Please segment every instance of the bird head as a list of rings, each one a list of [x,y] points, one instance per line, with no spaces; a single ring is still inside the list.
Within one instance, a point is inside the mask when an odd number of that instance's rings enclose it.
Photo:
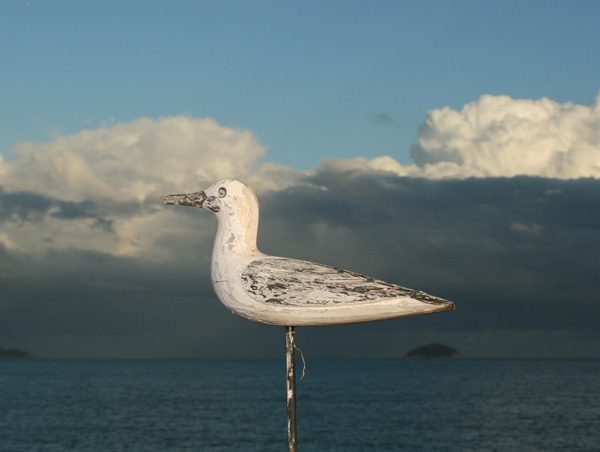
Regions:
[[[204,191],[186,194],[167,195],[161,198],[166,205],[178,205],[198,207],[215,213],[219,221],[219,231],[217,235],[217,241],[223,249],[234,251],[239,254],[255,254],[259,252],[256,246],[259,212],[258,202],[255,193],[251,188],[236,180],[222,180],[212,185]]]
[[[253,190],[244,184],[236,180],[227,179],[219,181],[203,191],[185,194],[177,194],[160,197],[166,205],[177,205],[198,207],[212,212],[218,215],[222,212],[233,213],[247,213],[255,210],[258,214],[258,203]]]

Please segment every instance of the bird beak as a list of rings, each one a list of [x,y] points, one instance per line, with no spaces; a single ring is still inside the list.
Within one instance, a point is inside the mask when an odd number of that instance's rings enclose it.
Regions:
[[[199,192],[187,194],[179,194],[169,195],[161,197],[165,205],[174,205],[191,206],[196,207],[203,208],[203,204],[207,197],[203,191]]]

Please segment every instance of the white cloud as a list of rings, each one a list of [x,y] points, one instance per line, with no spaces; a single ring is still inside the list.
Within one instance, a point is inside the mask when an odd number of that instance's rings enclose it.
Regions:
[[[481,177],[481,173],[476,171],[471,168],[465,168],[453,162],[441,162],[434,164],[428,164],[423,167],[415,165],[402,165],[390,156],[382,156],[371,159],[367,159],[363,157],[358,157],[351,159],[326,159],[322,161],[323,167],[328,170],[343,173],[351,173],[358,174],[379,171],[392,173],[401,177],[409,177],[435,179],[463,179],[469,177]]]
[[[89,215],[66,220],[52,215],[50,210],[42,220],[35,222],[5,221],[2,227],[3,233],[2,243],[26,252],[42,252],[48,249],[88,249],[119,255],[144,255],[150,258],[162,257],[170,252],[165,247],[159,248],[155,243],[160,237],[187,220],[182,218],[174,219],[171,211],[163,208],[158,196],[177,192],[196,191],[205,188],[216,180],[227,178],[243,178],[250,174],[256,161],[264,155],[265,148],[251,131],[224,127],[211,119],[192,118],[185,115],[157,119],[143,118],[101,129],[84,131],[47,142],[29,142],[16,144],[12,150],[14,157],[0,162],[0,185],[5,192],[31,192],[50,199],[73,202],[92,201],[101,217],[110,228],[98,227],[97,218]]]
[[[402,165],[390,156],[382,156],[371,159],[367,159],[363,157],[359,157],[352,159],[326,159],[321,162],[324,168],[332,171],[349,173],[354,172],[367,172],[380,171],[391,172],[401,176],[415,176],[420,173],[420,169],[414,165]]]
[[[419,129],[419,144],[413,147],[411,154],[425,177],[510,177],[518,175],[525,175],[560,178],[600,177],[600,92],[593,103],[587,106],[568,102],[561,104],[546,97],[538,100],[514,99],[508,96],[485,95],[476,101],[466,105],[459,111],[447,107],[430,111],[426,121]]]
[[[537,100],[513,99],[508,96],[483,95],[480,99],[465,105],[460,111],[447,107],[430,111],[425,122],[419,129],[418,144],[411,149],[411,154],[416,164],[404,166],[390,156],[383,156],[372,159],[363,158],[326,160],[322,163],[327,169],[340,172],[383,171],[402,176],[436,179],[462,179],[472,177],[511,177],[522,175],[567,179],[587,177],[600,178],[600,92],[590,105],[579,105],[569,102],[562,104],[547,98]]]
[[[314,173],[314,171],[305,171],[299,172],[290,167],[283,165],[270,162],[265,162],[256,171],[244,178],[244,182],[251,186],[257,193],[269,190],[281,190],[300,183],[305,179],[307,175]]]
[[[163,209],[158,197],[165,194],[200,190],[222,178],[241,178],[259,191],[276,190],[304,183],[319,171],[300,172],[285,166],[268,162],[255,169],[256,162],[265,154],[265,148],[251,131],[224,127],[213,120],[180,115],[158,119],[142,118],[130,122],[60,137],[50,142],[20,143],[11,148],[13,157],[0,161],[0,185],[5,193],[23,191],[63,202],[93,202],[93,212],[67,219],[48,210],[41,220],[20,222],[5,216],[0,243],[20,251],[39,252],[50,249],[89,249],[117,255],[138,256],[154,259],[174,257],[175,253],[163,239],[176,230],[198,240],[200,224],[210,226],[211,216],[197,218]],[[386,172],[400,176],[435,179],[454,179],[525,175],[559,178],[600,177],[600,95],[589,106],[555,102],[546,98],[538,100],[513,99],[507,96],[485,95],[458,111],[447,107],[430,111],[419,132],[419,144],[411,151],[417,164],[403,165],[391,157],[323,160],[323,170],[347,175]],[[512,225],[514,231],[536,233],[539,226],[516,223]],[[190,248],[177,243],[178,254]]]
[[[1,153],[0,155],[0,181],[4,180],[6,179],[7,165],[6,165],[3,157]]]
[[[143,199],[161,194],[166,190],[195,190],[212,181],[227,177],[242,177],[250,172],[255,161],[264,154],[265,150],[251,131],[222,127],[212,119],[192,118],[185,115],[157,119],[142,118],[108,128],[82,132],[58,138],[49,143],[19,143],[12,150],[15,157],[4,164],[3,186],[13,190],[28,190],[74,201],[107,199],[123,201]]]

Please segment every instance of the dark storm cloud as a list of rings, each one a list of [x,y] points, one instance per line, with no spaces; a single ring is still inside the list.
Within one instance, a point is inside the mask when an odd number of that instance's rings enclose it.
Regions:
[[[458,310],[441,314],[360,325],[301,329],[301,346],[310,357],[400,356],[413,341],[450,340],[452,345],[484,355],[518,355],[525,342],[532,345],[527,353],[576,356],[580,344],[591,344],[583,353],[598,357],[600,298],[598,289],[600,244],[600,181],[592,179],[564,180],[527,177],[455,180],[434,180],[403,178],[380,172],[340,172],[324,169],[288,189],[260,194],[261,214],[258,245],[263,252],[326,263],[432,293],[455,301]],[[53,250],[34,256],[0,247],[0,347],[20,346],[42,356],[157,357],[281,356],[283,343],[281,329],[256,325],[232,315],[215,297],[210,284],[209,261],[216,223],[208,212],[183,207],[176,214],[194,229],[168,231],[154,241],[159,249],[171,249],[177,259],[154,259],[115,256],[96,251]],[[9,196],[1,194],[1,218],[32,222],[37,216],[59,211],[65,219],[96,215],[93,203],[64,204],[42,196],[22,193]],[[107,219],[135,211],[133,207],[116,204],[104,207]],[[141,207],[147,211],[164,208],[158,202]],[[550,346],[547,337],[561,338]]]
[[[67,221],[82,219],[95,219],[93,226],[108,232],[112,232],[113,219],[117,217],[130,217],[145,212],[156,210],[157,206],[150,202],[138,203],[130,201],[119,202],[115,201],[105,201],[101,204],[93,200],[73,201],[67,201],[26,191],[19,191],[5,192],[0,185],[0,223],[7,221],[21,223],[40,223],[46,216]]]
[[[98,220],[100,224],[105,225],[111,223],[103,217],[95,202],[89,201],[75,202],[60,200],[27,191],[4,192],[0,186],[0,221],[38,222],[46,215],[57,218],[67,220],[86,218],[93,218]]]
[[[5,193],[0,186],[0,221],[15,220],[21,222],[32,221],[36,221],[48,212],[52,204],[50,199],[34,193],[22,192],[13,192]]]
[[[600,252],[600,181],[591,179],[565,180],[523,177],[513,178],[452,180],[441,181],[403,178],[381,174],[339,174],[323,171],[310,180],[314,187],[296,187],[267,197],[263,203],[264,218],[273,219],[286,234],[277,234],[267,226],[263,236],[265,244],[284,254],[298,254],[307,259],[324,261],[339,266],[351,266],[356,270],[451,299],[457,303],[457,310],[449,323],[440,315],[415,320],[424,324],[438,323],[447,328],[575,328],[598,329],[596,320],[600,314],[598,282],[600,274],[597,258]],[[269,236],[278,238],[277,244],[269,244]]]
[[[56,357],[90,356],[95,357],[193,357],[197,349],[205,356],[217,356],[229,347],[234,354],[235,337],[221,341],[217,348],[213,342],[214,335],[221,336],[220,328],[226,328],[234,317],[215,300],[206,267],[201,271],[189,263],[155,263],[98,253],[68,250],[49,252],[41,258],[34,258],[0,247],[0,284],[2,288],[2,299],[0,303],[0,344],[29,344],[35,354]]]

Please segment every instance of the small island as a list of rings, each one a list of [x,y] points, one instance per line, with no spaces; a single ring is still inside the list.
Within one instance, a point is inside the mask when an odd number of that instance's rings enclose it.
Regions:
[[[446,345],[435,343],[430,343],[414,349],[409,351],[403,358],[416,359],[444,358],[457,359],[462,357],[457,350],[453,348]]]
[[[4,349],[0,346],[0,359],[30,359],[34,357],[28,352],[20,350],[15,348],[8,349]]]

